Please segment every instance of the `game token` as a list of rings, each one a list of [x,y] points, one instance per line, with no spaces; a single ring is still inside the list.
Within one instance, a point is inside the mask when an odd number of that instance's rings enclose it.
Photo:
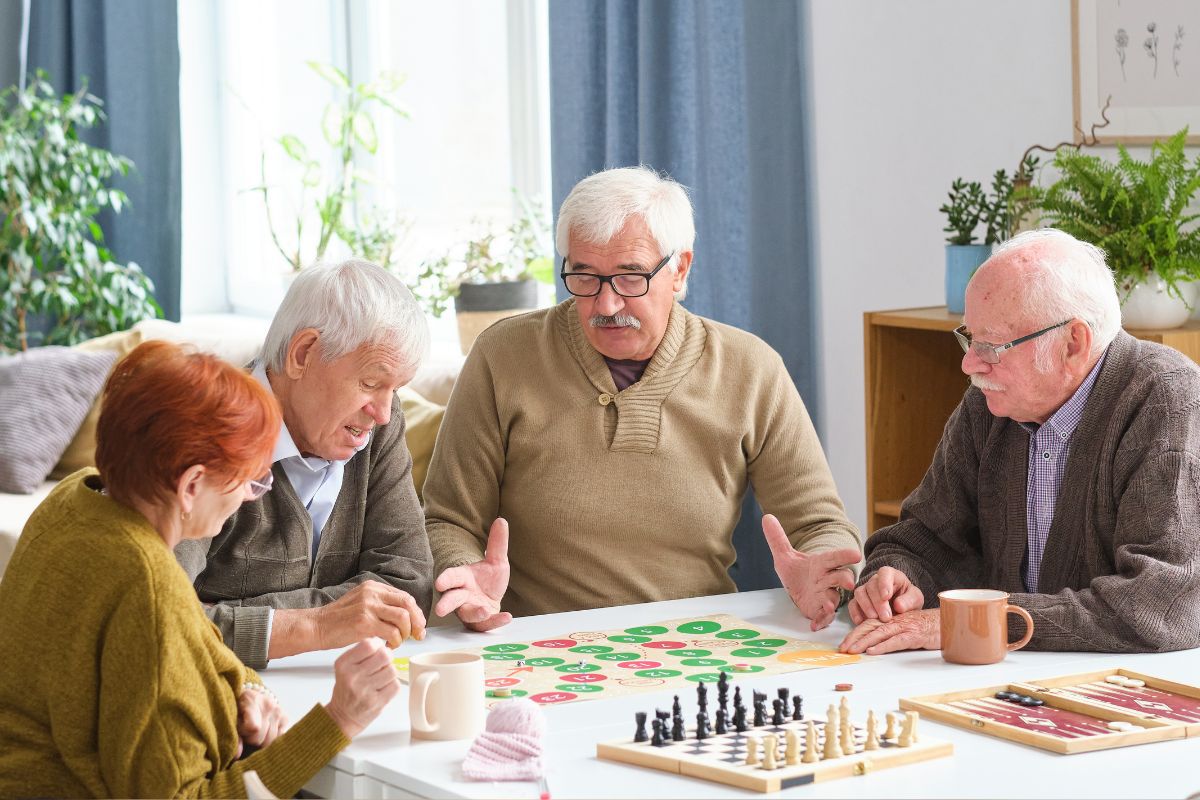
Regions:
[[[494,689],[492,693],[496,697],[511,697],[512,693],[511,689],[507,687],[499,687]]]
[[[1145,686],[1145,682],[1141,680],[1137,679],[1126,679],[1125,686],[1129,688],[1140,688]]]
[[[1128,679],[1121,675],[1112,675],[1105,677],[1105,681],[1113,684],[1122,686],[1126,685]]]
[[[854,688],[852,683],[839,683],[835,685],[835,691],[841,692],[845,692],[850,691]]]
[[[747,663],[735,663],[733,666],[733,670],[739,672],[747,672],[751,671],[751,665]]]

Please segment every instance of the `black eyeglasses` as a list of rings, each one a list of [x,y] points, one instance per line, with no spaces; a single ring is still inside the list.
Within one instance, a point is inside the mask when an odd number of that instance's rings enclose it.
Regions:
[[[994,365],[1000,363],[1000,353],[1023,343],[1034,339],[1070,323],[1072,318],[1003,344],[997,345],[973,339],[966,329],[965,325],[959,326],[953,332],[964,352],[973,350],[978,357],[986,363]]]
[[[608,283],[614,292],[622,297],[633,298],[643,296],[648,292],[650,280],[669,263],[674,254],[674,251],[662,259],[657,266],[647,273],[635,272],[625,272],[614,275],[600,275],[589,273],[567,272],[567,258],[563,257],[560,275],[568,292],[574,296],[591,297],[599,295],[604,284]]]

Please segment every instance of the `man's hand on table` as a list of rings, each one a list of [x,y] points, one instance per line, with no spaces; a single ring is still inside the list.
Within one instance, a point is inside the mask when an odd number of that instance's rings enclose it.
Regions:
[[[762,519],[763,532],[772,553],[775,569],[794,604],[811,622],[811,630],[816,631],[825,628],[832,622],[840,601],[839,589],[852,590],[854,586],[853,574],[848,570],[862,558],[860,552],[852,547],[814,554],[797,551],[792,546],[782,526],[774,515],[767,514]]]
[[[435,581],[434,588],[443,594],[435,607],[435,613],[441,617],[454,611],[467,628],[477,631],[485,631],[500,627],[512,621],[512,614],[500,610],[501,601],[508,587],[510,568],[507,555],[509,535],[508,522],[502,518],[497,518],[490,527],[484,560],[472,564],[446,569]]]
[[[397,647],[407,638],[424,639],[426,620],[416,600],[406,592],[375,580],[366,580],[333,602],[317,608],[289,609],[275,609],[269,651],[269,659],[310,651],[341,648],[370,637],[378,637],[392,647]]]
[[[890,621],[894,616],[921,609],[924,605],[924,597],[920,589],[901,571],[890,567],[882,567],[854,591],[854,595],[847,607],[853,624],[858,625],[867,620]]]
[[[937,650],[941,648],[940,635],[940,613],[938,609],[922,609],[908,612],[893,616],[887,621],[876,619],[866,619],[855,627],[839,645],[839,651],[846,653],[876,655],[904,650]]]

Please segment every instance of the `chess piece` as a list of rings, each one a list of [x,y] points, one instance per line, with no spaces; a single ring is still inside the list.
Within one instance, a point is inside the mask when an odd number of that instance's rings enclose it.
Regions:
[[[746,720],[746,710],[744,706],[736,705],[734,711],[733,720],[735,731],[740,734],[744,733],[747,729]]]
[[[636,724],[637,726],[634,739],[635,742],[643,742],[647,741],[648,737],[646,729],[646,724],[647,716],[646,712],[637,712],[635,715]]]
[[[910,722],[910,737],[912,742],[915,743],[919,741],[918,729],[919,713],[910,711],[906,714]]]
[[[793,721],[800,721],[804,719],[802,710],[803,698],[799,695],[795,695],[792,698],[793,711],[792,716]]]
[[[818,761],[818,737],[816,727],[816,723],[812,720],[808,720],[805,733],[805,748],[804,753],[801,759],[802,763],[814,763]]]
[[[854,728],[849,716],[849,710],[847,709],[844,715],[840,716],[840,724],[841,746],[845,754],[850,755],[854,754],[857,750],[854,732]]]
[[[697,687],[697,703],[700,709],[706,709],[707,703],[707,689],[703,681],[699,681]]]
[[[849,717],[849,711],[848,696],[843,695],[840,701],[839,710],[841,717],[845,719]]]
[[[672,717],[681,717],[682,713],[680,701],[678,695],[675,694],[672,709]]]
[[[715,732],[718,736],[727,733],[726,711],[724,707],[719,707],[716,713]]]
[[[785,687],[778,687],[777,692],[778,697],[782,702],[786,714],[788,708],[790,691]]]
[[[912,746],[913,741],[913,726],[914,720],[912,715],[907,715],[903,721],[901,730],[897,744],[903,748]]]
[[[759,763],[758,752],[758,745],[759,741],[757,737],[749,737],[747,740],[747,748],[745,766],[754,766]]]
[[[873,711],[868,711],[867,724],[867,738],[865,744],[865,750],[875,750],[879,749],[879,741],[877,733],[877,720]]]
[[[890,712],[886,714],[886,728],[883,737],[886,740],[892,740],[897,738],[896,723],[896,715]]]
[[[708,737],[710,730],[708,717],[704,710],[697,713],[696,740],[703,740]]]
[[[843,753],[838,740],[838,724],[836,711],[831,705],[830,710],[831,711],[830,718],[826,720],[824,730],[824,748],[822,756],[823,759],[830,759],[842,757]]]
[[[718,689],[718,702],[723,705],[724,705],[727,700],[729,682],[727,673],[722,671],[719,676],[717,685]]]
[[[656,717],[652,723],[653,735],[651,740],[651,744],[656,747],[663,747],[665,743],[663,737],[662,720]]]
[[[763,751],[764,758],[762,768],[763,770],[773,770],[777,768],[777,756],[778,740],[775,735],[768,735],[764,738]]]
[[[765,705],[766,695],[757,691],[753,691],[753,698],[754,715],[753,724],[756,728],[765,725]]]
[[[779,727],[785,723],[784,708],[784,702],[778,698],[773,701],[773,708],[774,712],[772,718],[772,725]]]
[[[735,686],[734,691],[733,703],[735,708],[743,705],[743,702],[741,696],[740,686]]]
[[[786,737],[785,761],[786,765],[791,766],[798,763],[799,755],[799,736],[797,731],[793,728],[787,730]]]
[[[686,738],[686,734],[684,722],[682,715],[674,718],[672,724],[671,732],[670,736],[673,741],[682,741]],[[664,726],[664,736],[666,731]]]

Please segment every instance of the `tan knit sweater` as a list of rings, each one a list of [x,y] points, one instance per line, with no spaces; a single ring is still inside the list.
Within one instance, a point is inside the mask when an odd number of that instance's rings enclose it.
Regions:
[[[510,521],[511,582],[502,607],[519,616],[735,591],[727,571],[736,558],[732,537],[748,481],[766,512],[777,514],[795,547],[811,552],[859,546],[858,534],[846,517],[809,416],[779,356],[762,341],[745,332],[692,315],[676,303],[664,336],[641,380],[618,393],[602,356],[587,342],[571,299],[555,307],[498,322],[477,339],[452,395],[439,436],[425,487],[426,523],[437,570],[481,560],[489,524],[498,515]]]
[[[241,761],[235,761],[238,745],[236,696],[244,682],[259,680],[222,642],[219,633],[203,613],[192,586],[159,535],[140,514],[100,494],[95,470],[84,470],[62,481],[29,519],[0,587],[0,797],[163,797],[186,796],[245,797],[242,772],[253,768],[277,796],[290,797],[349,741],[321,705],[317,706],[270,746]]]

